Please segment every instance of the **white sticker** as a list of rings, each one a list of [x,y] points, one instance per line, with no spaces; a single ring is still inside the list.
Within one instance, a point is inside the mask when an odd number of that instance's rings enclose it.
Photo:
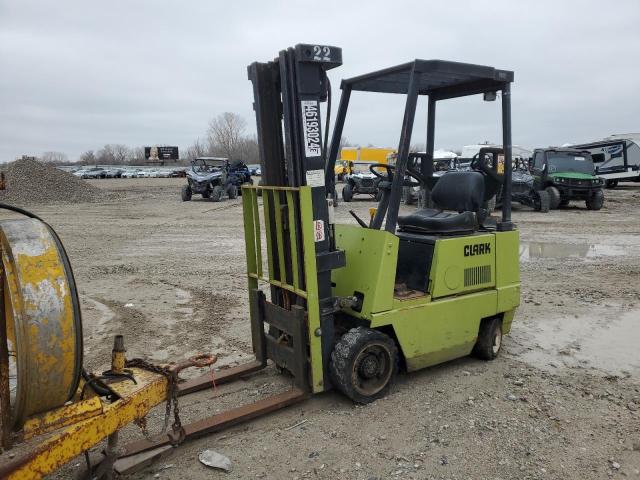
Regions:
[[[306,157],[321,157],[321,143],[320,120],[319,103],[314,100],[301,100],[303,128],[304,132],[305,153]]]
[[[306,172],[306,185],[313,187],[325,187],[325,177],[324,170],[320,169],[318,170],[310,170]]]
[[[324,220],[314,220],[314,238],[315,242],[320,242],[325,240],[324,224]]]

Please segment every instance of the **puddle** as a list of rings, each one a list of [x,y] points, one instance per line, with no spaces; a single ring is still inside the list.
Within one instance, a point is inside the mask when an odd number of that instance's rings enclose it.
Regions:
[[[591,258],[605,256],[621,256],[628,253],[628,247],[616,245],[576,243],[578,244],[546,242],[521,242],[519,253],[520,260],[525,260],[543,258]]]
[[[556,319],[542,320],[536,324],[528,324],[516,334],[527,348],[520,356],[524,361],[540,368],[551,369],[560,367],[593,369],[607,374],[622,375],[630,374],[636,377],[640,377],[640,315],[640,309],[621,313],[617,318],[607,318],[600,316],[561,317]]]

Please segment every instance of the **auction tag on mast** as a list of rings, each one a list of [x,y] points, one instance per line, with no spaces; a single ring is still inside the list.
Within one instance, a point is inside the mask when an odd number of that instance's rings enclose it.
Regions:
[[[306,157],[321,157],[321,141],[320,118],[319,105],[318,101],[312,100],[302,100],[301,102],[305,149],[305,153]]]
[[[324,170],[320,169],[318,170],[311,170],[307,171],[305,176],[307,185],[313,187],[325,187],[325,174]]]
[[[324,226],[325,224],[323,220],[314,220],[313,225],[314,223],[314,238],[315,242],[320,242],[325,240],[325,231]]]

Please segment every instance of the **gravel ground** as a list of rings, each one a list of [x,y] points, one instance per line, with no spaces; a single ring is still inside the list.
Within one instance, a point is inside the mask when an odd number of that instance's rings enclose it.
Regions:
[[[522,302],[500,358],[488,363],[466,358],[401,377],[387,397],[367,406],[356,406],[335,392],[324,393],[300,404],[221,433],[188,442],[147,469],[126,478],[206,479],[513,479],[565,479],[640,478],[640,242],[640,186],[631,184],[606,192],[605,208],[598,213],[575,207],[544,214],[517,207],[513,215],[521,233]],[[204,351],[218,353],[220,366],[251,359],[240,200],[180,202],[179,191],[183,179],[119,179],[87,182],[105,191],[107,201],[33,207],[58,230],[70,255],[78,283],[84,315],[85,357],[88,367],[97,368],[107,364],[113,334],[124,333],[129,357],[142,356],[160,362]],[[186,422],[286,389],[289,381],[270,367],[247,379],[182,398],[181,411]],[[198,462],[198,454],[209,447],[229,457],[234,464],[231,474],[208,469]],[[66,479],[83,467],[80,458],[53,477]],[[364,198],[349,205],[364,218],[372,202]],[[150,414],[150,429],[156,432],[163,417],[162,406]],[[142,437],[137,427],[126,427],[122,441]],[[353,222],[346,209],[340,206],[336,221]]]

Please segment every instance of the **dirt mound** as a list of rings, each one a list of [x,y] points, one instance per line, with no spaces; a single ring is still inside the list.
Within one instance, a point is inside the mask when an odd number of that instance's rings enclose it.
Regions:
[[[90,202],[102,199],[103,195],[101,190],[70,173],[62,171],[50,165],[31,159],[21,159],[3,166],[2,170],[5,174],[6,189],[0,192],[0,202],[19,204],[26,204],[62,202],[64,203]]]

